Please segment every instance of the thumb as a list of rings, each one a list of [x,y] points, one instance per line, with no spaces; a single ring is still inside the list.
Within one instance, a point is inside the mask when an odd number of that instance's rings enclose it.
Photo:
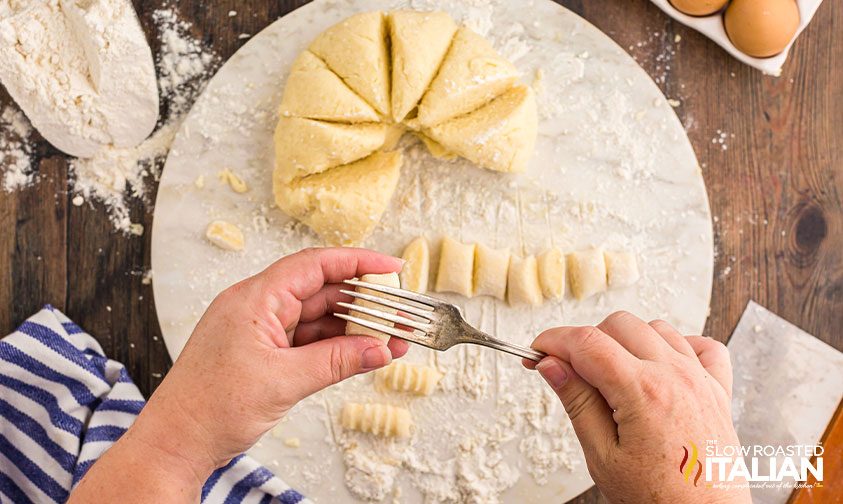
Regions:
[[[390,363],[392,359],[391,353],[385,343],[373,337],[343,335],[321,340],[302,346],[284,350],[287,355],[286,364],[296,370],[294,374],[296,378],[295,391],[300,399],[357,374],[380,368]]]
[[[599,391],[583,380],[569,364],[556,357],[548,356],[536,365],[536,369],[555,392],[563,404],[588,459],[593,461],[595,456],[600,460],[605,460],[608,453],[617,443],[617,426],[614,421],[611,409]]]

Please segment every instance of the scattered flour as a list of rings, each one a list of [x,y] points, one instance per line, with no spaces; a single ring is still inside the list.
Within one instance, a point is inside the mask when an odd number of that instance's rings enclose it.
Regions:
[[[11,106],[7,106],[0,114],[0,165],[4,167],[2,174],[2,187],[7,193],[29,185],[34,179],[30,160],[31,148],[27,140],[32,130],[29,122],[21,112]]]
[[[77,159],[71,164],[73,192],[87,199],[93,199],[103,202],[116,229],[125,233],[138,234],[139,227],[131,221],[127,197],[144,199],[147,195],[146,182],[150,176],[156,181],[160,171],[159,162],[167,153],[184,115],[203,88],[205,83],[217,64],[218,58],[189,34],[190,24],[179,19],[174,9],[164,8],[154,12],[153,16],[161,43],[161,52],[155,60],[159,75],[158,86],[165,105],[169,110],[169,118],[145,141],[136,147],[127,149],[113,148],[103,149],[90,159]]]

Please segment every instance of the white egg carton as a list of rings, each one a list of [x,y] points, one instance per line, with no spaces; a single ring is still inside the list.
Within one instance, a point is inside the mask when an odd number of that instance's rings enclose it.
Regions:
[[[700,17],[687,15],[673,7],[668,0],[650,0],[654,4],[671,17],[683,24],[690,27],[707,36],[741,62],[758,69],[769,75],[779,76],[791,46],[797,38],[809,23],[823,0],[796,0],[800,14],[800,24],[793,38],[784,50],[777,55],[767,58],[757,58],[746,55],[739,50],[732,44],[724,28],[722,12]]]

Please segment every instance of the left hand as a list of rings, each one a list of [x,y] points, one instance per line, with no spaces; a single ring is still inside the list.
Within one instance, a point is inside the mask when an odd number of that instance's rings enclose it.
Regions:
[[[337,248],[332,249],[308,249],[281,259],[262,272],[230,287],[217,296],[199,322],[181,354],[134,424],[83,480],[81,487],[101,465],[107,466],[110,452],[121,452],[120,444],[131,445],[131,458],[143,453],[189,470],[188,478],[201,485],[213,470],[249,448],[300,400],[324,388],[354,375],[380,368],[406,353],[407,343],[393,338],[388,345],[373,337],[345,335],[345,321],[332,316],[337,301],[351,301],[350,297],[340,293],[343,280],[369,273],[399,272],[402,260],[363,249]]]

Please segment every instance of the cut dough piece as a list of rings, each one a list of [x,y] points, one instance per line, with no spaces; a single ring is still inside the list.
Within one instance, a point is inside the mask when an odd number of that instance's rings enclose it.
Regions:
[[[409,290],[421,293],[427,292],[428,288],[430,265],[430,255],[427,241],[422,235],[411,242],[403,251],[402,258],[406,261],[400,274],[400,284],[403,289]]]
[[[628,251],[612,252],[606,251],[604,255],[606,266],[608,288],[621,288],[630,286],[636,283],[640,277],[636,258],[634,254]]]
[[[344,124],[292,117],[280,117],[275,130],[274,139],[277,176],[284,182],[307,175],[319,173],[334,167],[350,163],[366,157],[384,146],[387,139],[388,127],[383,124],[366,123],[354,124]]]
[[[474,254],[475,244],[464,244],[446,236],[442,241],[439,264],[435,288],[436,292],[452,292],[468,297],[472,297],[473,285],[472,285]]]
[[[543,304],[543,298],[539,280],[538,270],[536,258],[532,255],[524,258],[512,257],[510,263],[509,269],[507,290],[508,294],[508,301],[510,305],[527,304],[537,306]]]
[[[378,122],[380,118],[375,110],[364,100],[352,91],[321,59],[306,49],[298,57],[293,64],[288,78],[279,110],[279,115],[287,117],[297,117],[350,123],[367,122]]]
[[[419,106],[418,117],[422,125],[429,128],[448,119],[469,113],[493,99],[514,85],[519,77],[519,72],[511,63],[497,53],[488,41],[468,28],[459,28],[441,66]]]
[[[385,437],[410,437],[413,423],[411,415],[408,409],[382,404],[371,404],[345,403],[341,415],[341,424],[344,429],[354,430]]]
[[[329,244],[353,244],[362,242],[370,235],[389,203],[398,182],[402,160],[400,151],[386,153],[377,152],[364,159],[317,174],[285,183],[276,175],[274,179],[275,202],[282,211],[306,224]]]
[[[390,108],[390,91],[389,60],[386,37],[386,19],[382,12],[376,11],[354,15],[334,25],[321,33],[308,49],[327,63],[328,67],[341,77],[349,87],[364,99],[382,115],[389,116]]]
[[[397,273],[389,273],[387,274],[366,274],[361,276],[360,280],[366,282],[394,287],[400,287],[399,277]],[[385,334],[349,321],[346,325],[346,335],[356,335],[371,336],[379,339],[385,342],[389,342],[390,336]],[[395,314],[397,310],[369,301],[354,298],[354,305],[376,309],[383,312]],[[363,319],[380,323],[391,327],[395,324],[370,315],[349,310],[349,314]],[[394,296],[390,296],[369,289],[359,288],[354,289],[358,292],[387,299],[397,300]]]
[[[452,160],[457,158],[458,156],[452,152],[449,151],[439,143],[431,139],[422,133],[416,131],[415,135],[424,143],[430,154],[436,158],[446,160]]]
[[[446,12],[395,11],[390,13],[390,36],[392,52],[392,117],[397,122],[402,121],[417,105],[436,74],[446,54],[457,29],[455,22]]]
[[[397,392],[408,392],[418,395],[430,395],[443,376],[435,367],[399,362],[395,362],[386,367],[376,370],[374,380],[375,388],[380,391],[389,390]]]
[[[214,245],[222,249],[230,251],[241,251],[244,247],[244,237],[242,231],[235,225],[225,221],[219,220],[215,220],[210,223],[206,229],[205,237]]]
[[[549,248],[538,256],[537,261],[540,284],[544,297],[551,299],[562,299],[564,296],[566,283],[565,266],[566,259],[564,254],[559,248]]]
[[[486,295],[505,300],[507,280],[510,258],[510,253],[508,249],[497,250],[478,243],[475,250],[473,282],[473,291],[475,296]]]
[[[402,124],[388,124],[385,141],[382,149],[387,151],[395,149],[406,131],[407,128]]]
[[[537,133],[537,115],[534,94],[528,86],[518,86],[501,95],[486,105],[469,114],[455,118],[425,131],[427,135],[448,150],[469,160],[482,167],[501,172],[524,172],[533,152]]]
[[[599,293],[607,290],[607,273],[603,250],[598,248],[568,254],[567,260],[567,269],[572,293],[579,300],[585,299]]]

